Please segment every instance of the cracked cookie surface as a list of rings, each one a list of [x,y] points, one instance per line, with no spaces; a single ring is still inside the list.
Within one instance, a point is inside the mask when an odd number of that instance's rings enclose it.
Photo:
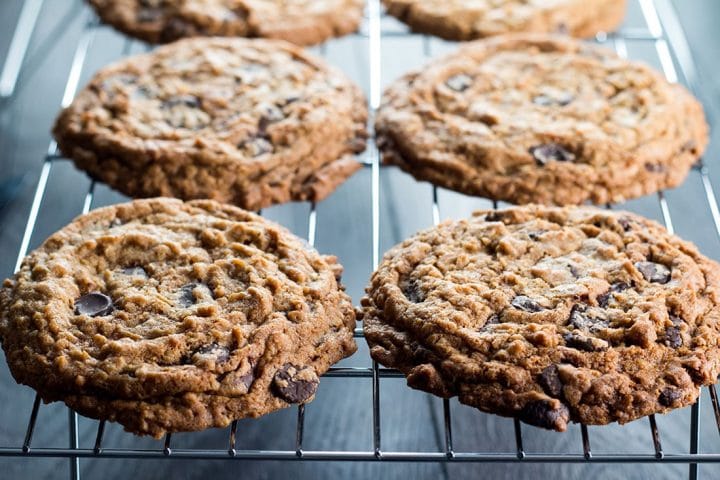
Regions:
[[[235,204],[251,211],[292,200],[321,201],[360,167],[354,155],[365,150],[367,109],[363,94],[345,75],[299,48],[282,41],[211,38],[182,40],[146,54],[128,58],[101,70],[58,117],[53,132],[61,151],[91,176],[132,197],[172,196],[187,200],[207,198]]]
[[[224,426],[234,419],[259,416],[292,404],[312,401],[321,375],[333,364],[355,351],[353,307],[338,278],[342,269],[334,257],[322,255],[283,228],[252,213],[211,201],[182,202],[174,199],[149,199],[103,208],[82,216],[55,234],[25,259],[19,272],[0,288],[0,337],[14,379],[36,389],[45,401],[61,400],[89,417],[120,421],[129,431],[156,436],[166,433]]]
[[[693,245],[669,234],[662,226],[633,214],[592,208],[527,206],[500,211],[479,211],[471,219],[445,223],[421,232],[389,251],[373,276],[359,310],[372,357],[385,366],[402,370],[410,386],[445,397],[458,396],[460,401],[484,411],[514,417],[536,426],[563,431],[570,421],[598,425],[616,421],[621,423],[695,403],[702,385],[714,384],[720,371],[720,265],[701,255]]]
[[[615,30],[624,19],[627,0],[439,0],[383,0],[388,12],[407,24],[415,31],[439,36],[448,40],[462,41],[515,32],[557,33],[567,33],[576,37],[591,37],[602,31],[606,32]]]
[[[206,36],[232,36],[274,38],[286,40],[301,45],[317,44],[330,38],[342,36],[356,31],[362,19],[364,0],[88,0],[102,20],[124,33],[152,43],[168,43],[185,37]]]
[[[608,50],[571,39],[544,35],[510,35],[466,44],[455,53],[430,62],[423,71],[406,74],[387,89],[376,120],[378,142],[386,162],[395,164],[417,178],[463,193],[516,203],[579,204],[589,201],[598,204],[618,202],[679,185],[705,149],[709,139],[702,106],[680,85],[668,83],[659,73],[642,64],[625,60]]]

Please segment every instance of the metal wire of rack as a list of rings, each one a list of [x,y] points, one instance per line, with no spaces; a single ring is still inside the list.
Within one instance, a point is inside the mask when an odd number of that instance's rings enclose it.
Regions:
[[[11,42],[2,68],[0,71],[0,99],[8,98],[13,95],[19,77],[22,64],[28,49],[34,28],[39,17],[44,0],[26,0],[23,4]]]
[[[304,449],[305,407],[297,407],[294,450],[256,450],[236,448],[237,420],[230,425],[226,449],[172,449],[172,434],[165,436],[162,449],[137,449],[103,448],[105,421],[98,421],[93,448],[79,448],[78,415],[68,408],[68,448],[35,448],[32,443],[41,403],[40,397],[35,397],[22,443],[13,447],[0,447],[0,457],[52,457],[69,459],[71,479],[80,479],[80,460],[90,458],[242,460],[421,462],[532,463],[680,463],[689,465],[689,479],[698,479],[697,465],[703,463],[720,463],[720,453],[700,453],[700,397],[691,410],[689,453],[671,454],[664,452],[655,416],[648,417],[653,450],[642,454],[593,453],[588,428],[581,424],[582,453],[537,453],[524,451],[521,422],[514,420],[515,449],[507,452],[489,453],[456,450],[453,445],[451,402],[443,399],[443,448],[433,452],[383,450],[380,406],[381,378],[401,378],[402,374],[373,362],[371,367],[332,367],[324,376],[350,379],[372,378],[372,451],[325,451]],[[650,42],[656,50],[666,77],[672,82],[683,80],[696,95],[700,95],[696,68],[686,38],[670,0],[638,0],[648,28],[625,29],[615,34],[599,34],[595,41],[612,45],[621,56],[627,56],[627,41]],[[366,26],[357,34],[367,40],[369,53],[367,67],[370,89],[369,101],[372,120],[381,100],[381,38],[410,35],[406,32],[382,31],[380,0],[368,0]],[[0,98],[12,94],[43,0],[26,0],[0,79]],[[15,266],[16,272],[27,253],[48,182],[56,162],[63,160],[54,141],[51,141],[45,156],[23,235]],[[61,103],[63,107],[69,105],[76,93],[89,49],[99,25],[99,21],[86,10],[84,28],[76,47]],[[380,258],[380,181],[382,167],[379,151],[371,142],[363,163],[371,172],[372,266],[377,268]],[[716,233],[720,238],[720,209],[706,163],[700,161],[695,168],[699,174]],[[670,232],[674,231],[668,200],[662,191],[657,196],[664,223]],[[720,435],[720,402],[714,385],[708,388],[714,417]],[[313,203],[307,220],[309,244],[315,244],[317,212]],[[435,225],[441,220],[437,186],[432,188],[432,218]],[[91,182],[84,199],[82,214],[92,209],[95,193],[95,182]],[[123,54],[130,53],[131,41],[126,40]],[[354,337],[362,338],[362,329],[356,328]]]

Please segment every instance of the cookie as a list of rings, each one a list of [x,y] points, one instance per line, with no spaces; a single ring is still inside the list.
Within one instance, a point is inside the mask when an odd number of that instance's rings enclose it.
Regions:
[[[148,199],[102,208],[80,217],[52,236],[26,258],[19,272],[0,288],[0,337],[12,375],[18,382],[33,387],[45,401],[62,401],[89,417],[121,422],[128,431],[159,437],[165,433],[227,426],[234,419],[257,416],[313,399],[322,374],[333,364],[355,352],[353,307],[339,280],[342,268],[332,256],[324,256],[280,226],[241,209],[207,200],[184,203],[174,199]]]
[[[334,37],[344,36],[357,30],[362,19],[364,0],[145,0],[88,0],[102,21],[129,35],[151,43],[168,43],[185,37],[206,36],[233,36],[283,39],[299,45],[313,45]]]
[[[404,372],[409,386],[445,397],[458,396],[461,402],[486,412],[515,417],[534,426],[563,431],[571,421],[592,425],[631,421],[640,417],[690,405],[698,398],[701,386],[715,383],[720,372],[720,266],[699,253],[695,246],[672,235],[656,223],[630,213],[585,207],[523,206],[501,211],[478,211],[471,219],[445,223],[421,232],[389,251],[372,277],[360,311],[372,357],[381,364]]]
[[[465,41],[501,34],[518,32],[550,33],[554,32],[565,33],[578,37],[591,37],[600,32],[613,31],[623,22],[626,9],[626,0],[563,0],[550,2],[518,0],[481,0],[470,2],[463,0],[383,0],[389,14],[408,24],[413,31],[438,36],[448,40]]]
[[[433,61],[423,70],[403,76],[386,90],[376,121],[377,138],[386,162],[397,165],[415,177],[455,191],[516,203],[579,204],[589,201],[599,204],[617,202],[679,185],[707,146],[708,128],[701,105],[680,85],[668,83],[660,74],[640,63],[624,60],[609,50],[564,37],[540,35],[510,35],[469,43],[450,55]]]
[[[365,149],[367,108],[363,94],[348,78],[321,60],[283,41],[219,38],[183,40],[160,48],[151,53],[128,58],[101,70],[58,117],[53,132],[61,151],[91,176],[132,197],[174,196],[187,200],[208,198],[237,205],[252,210],[292,200],[320,201],[360,167],[354,156]]]

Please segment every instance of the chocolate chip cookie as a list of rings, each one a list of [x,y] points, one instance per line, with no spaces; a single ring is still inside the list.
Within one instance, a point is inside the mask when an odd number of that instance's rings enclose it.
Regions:
[[[129,58],[100,70],[70,106],[59,115],[53,131],[61,151],[91,176],[132,197],[173,196],[188,200],[207,198],[234,204],[252,210],[291,200],[321,201],[360,167],[354,156],[365,149],[367,108],[363,94],[345,75],[299,48],[279,40],[215,38],[185,39],[150,53]]]
[[[541,35],[510,35],[469,43],[450,55],[433,61],[424,69],[402,77],[387,89],[376,122],[378,141],[386,162],[397,165],[417,178],[460,192],[516,203],[577,204],[589,201],[599,204],[617,202],[679,185],[707,146],[708,130],[701,104],[680,85],[668,83],[659,73],[640,63],[624,60],[609,50],[564,37]]]
[[[232,36],[274,38],[286,40],[301,45],[317,44],[330,38],[346,35],[357,30],[362,19],[364,0],[142,0],[88,0],[102,20],[124,33],[151,43],[167,43],[184,37],[205,36]]]
[[[565,33],[578,37],[591,37],[602,31],[613,31],[624,20],[627,0],[564,0],[548,2],[543,1],[511,0],[477,0],[470,2],[466,0],[383,0],[389,14],[396,17],[410,26],[413,31],[439,36],[448,40],[462,41],[514,32]]]
[[[33,387],[45,401],[63,401],[83,415],[120,422],[128,431],[157,437],[165,433],[225,426],[234,419],[259,416],[290,405],[312,401],[322,374],[336,362],[356,351],[353,333],[355,318],[352,305],[340,282],[341,267],[334,257],[324,256],[280,226],[238,208],[207,200],[184,203],[174,199],[147,199],[94,210],[53,235],[25,259],[19,272],[0,288],[0,337],[12,375],[18,382]]]
[[[373,276],[360,310],[372,357],[382,364],[403,371],[410,386],[445,397],[458,396],[461,402],[487,412],[516,417],[535,426],[564,431],[569,421],[598,425],[616,421],[621,423],[695,403],[701,386],[715,383],[720,372],[720,266],[699,253],[695,246],[668,233],[662,226],[633,214],[582,207],[524,206],[501,211],[479,211],[469,220],[446,222],[418,234],[390,250]]]

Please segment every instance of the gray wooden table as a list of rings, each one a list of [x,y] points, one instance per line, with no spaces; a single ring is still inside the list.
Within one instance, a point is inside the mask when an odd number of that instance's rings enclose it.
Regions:
[[[45,0],[12,97],[0,101],[0,253],[0,278],[12,273],[50,140],[49,129],[63,97],[76,46],[83,37],[88,13],[79,0]],[[393,168],[364,168],[317,208],[315,241],[320,252],[337,254],[345,267],[348,290],[357,303],[373,267],[373,252],[381,253],[410,234],[434,223],[433,200],[438,218],[458,218],[492,204],[486,200],[467,197],[419,183]],[[80,463],[81,478],[246,478],[491,478],[677,478],[688,475],[687,464],[494,464],[274,461],[83,459]],[[372,378],[324,378],[316,400],[305,409],[304,450],[373,451]],[[676,232],[697,244],[708,255],[720,260],[720,238],[707,200],[708,182],[720,189],[720,143],[716,130],[706,161],[708,176],[694,170],[684,185],[659,197],[652,195],[621,206],[661,221],[670,219]],[[406,387],[403,379],[382,378],[379,385],[383,451],[441,452],[446,448],[442,400]],[[710,117],[717,118],[720,95],[720,67],[715,54],[720,43],[720,3],[716,0],[675,0],[697,67],[698,86]],[[68,162],[53,162],[29,247],[35,246],[82,211],[91,182]],[[457,452],[515,452],[515,436],[513,420],[485,415],[451,401],[454,448]],[[381,87],[435,55],[453,49],[454,45],[426,37],[405,35],[403,26],[390,19],[383,19],[379,62]],[[236,449],[295,450],[297,409],[290,409],[256,420],[238,422]],[[14,383],[3,361],[0,365],[0,448],[22,445],[35,393]],[[593,454],[647,454],[654,451],[647,418],[626,425],[588,428]],[[332,41],[315,51],[346,71],[371,96],[368,37],[358,35]],[[95,29],[79,80],[82,85],[97,68],[127,53],[145,50],[141,43],[126,44],[124,38],[108,28]],[[48,458],[0,458],[0,478],[68,478],[68,460]],[[530,453],[583,453],[580,426],[560,434],[523,426],[524,449]],[[68,416],[63,405],[41,406],[32,443],[34,447],[68,447]],[[665,453],[689,452],[690,408],[656,417]],[[302,236],[309,235],[309,204],[288,204],[262,212]],[[172,436],[172,449],[227,449],[227,429]],[[0,63],[5,59],[24,3],[20,0],[0,1]],[[103,439],[104,448],[162,449],[163,443],[126,434],[115,425],[108,425]],[[700,411],[701,452],[720,453],[720,440],[706,390]],[[638,40],[614,45],[661,68],[663,63],[654,43]],[[625,30],[634,33],[649,30],[638,1],[632,1]],[[79,447],[91,449],[96,436],[97,421],[79,419]],[[126,200],[102,185],[95,186],[92,208]],[[372,366],[362,338],[359,352],[340,366],[366,368]],[[720,466],[700,465],[701,478],[720,478]]]

